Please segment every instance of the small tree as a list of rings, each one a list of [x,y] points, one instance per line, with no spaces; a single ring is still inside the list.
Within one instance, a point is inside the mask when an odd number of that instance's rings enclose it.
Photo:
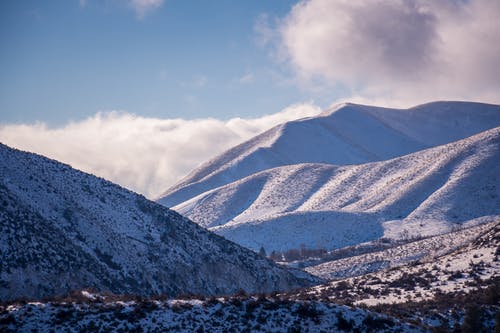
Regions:
[[[406,229],[402,229],[404,230],[399,233],[399,235],[400,239],[404,241],[406,241],[410,240],[410,238],[409,231]]]
[[[302,243],[301,245],[300,243],[300,257],[303,258],[307,257],[308,255],[306,245]]]
[[[275,251],[272,251],[269,257],[271,260],[276,261],[280,261],[281,259],[281,254]]]
[[[268,256],[266,254],[266,253],[265,249],[262,245],[259,251],[259,255],[263,256],[264,257]]]
[[[341,331],[350,331],[353,329],[354,323],[352,319],[349,320],[349,321],[344,318],[342,312],[338,311],[336,317],[337,315],[337,325],[336,323],[337,328]]]
[[[461,328],[463,333],[474,333],[481,332],[483,327],[482,328],[482,324],[481,315],[482,315],[481,310],[478,306],[471,306],[467,308],[465,316],[464,321]]]
[[[300,258],[300,251],[297,249],[289,249],[283,254],[286,261],[292,261],[299,260]]]

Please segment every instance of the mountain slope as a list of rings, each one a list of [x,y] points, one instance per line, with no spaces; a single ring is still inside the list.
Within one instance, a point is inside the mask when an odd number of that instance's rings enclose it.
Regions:
[[[412,270],[411,266],[416,262],[435,262],[436,258],[444,256],[454,252],[458,249],[468,247],[471,243],[476,242],[483,235],[495,229],[499,229],[500,221],[499,219],[490,222],[467,228],[457,228],[448,233],[419,239],[402,241],[393,243],[383,242],[377,243],[379,249],[357,255],[354,249],[348,251],[349,248],[330,252],[331,259],[326,256],[323,259],[313,260],[303,264],[305,270],[310,273],[328,280],[333,280],[357,276],[384,270],[392,269],[399,266],[403,270]],[[495,248],[496,244],[489,244],[488,246]],[[340,252],[335,257],[335,252]]]
[[[165,192],[157,201],[168,207],[177,205],[202,193],[245,177],[260,171],[279,166],[303,163],[324,163],[342,165],[357,164],[384,160],[408,154],[413,152],[465,138],[500,125],[500,106],[467,102],[435,102],[408,109],[393,109],[351,104],[343,104],[323,113],[319,116],[288,122],[277,126],[227,151],[196,169],[179,183]]]
[[[298,278],[289,271],[275,265],[270,261],[203,229],[180,215],[142,197],[107,181],[73,169],[68,166],[41,156],[16,150],[0,144],[0,301],[22,297],[37,298],[67,293],[71,290],[91,287],[116,293],[131,293],[144,295],[161,294],[171,295],[188,294],[227,294],[241,289],[253,292],[289,289],[310,283]]]
[[[452,293],[456,291],[474,294],[482,287],[496,283],[497,287],[500,276],[500,263],[498,259],[500,240],[500,221],[493,222],[478,236],[449,253],[442,255],[424,256],[415,261],[410,265],[403,265],[386,269],[382,271],[334,281],[321,285],[309,288],[312,294],[322,293],[334,299],[338,299],[339,293],[347,288],[350,299],[358,304],[362,303],[367,305],[403,303],[409,301],[420,301],[433,298],[439,293]],[[336,289],[339,284],[345,287]]]
[[[338,166],[323,164],[302,164],[279,167],[257,173],[235,182],[204,193],[175,207],[177,211],[215,232],[246,247],[257,250],[263,245],[267,251],[299,248],[302,244],[311,248],[321,247],[330,248],[347,246],[386,237],[396,238],[439,234],[449,230],[455,225],[475,219],[488,220],[500,214],[500,126],[466,139],[385,161],[349,166]]]
[[[411,263],[381,270],[382,271],[330,282],[301,291],[302,299],[313,299],[320,298],[326,301],[330,300],[341,303],[368,306],[368,309],[384,313],[427,327],[429,331],[453,332],[458,331],[497,332],[500,327],[500,321],[494,317],[500,312],[499,299],[500,263],[498,259],[500,240],[500,220],[473,229],[480,232],[472,239],[468,236],[458,242],[464,241],[462,245],[450,252],[440,253],[439,244],[435,244],[437,251],[431,251],[431,255],[421,256],[421,249],[414,248],[416,255]],[[482,322],[483,329],[467,330],[458,327],[466,321],[471,308],[476,309],[480,315],[480,327]],[[356,265],[354,256],[351,262],[338,262],[338,268],[349,269]],[[379,253],[383,260],[392,261],[397,260],[393,253]],[[462,230],[449,234],[449,237],[463,238]],[[364,257],[357,263],[363,265]],[[450,241],[437,239],[433,241]]]

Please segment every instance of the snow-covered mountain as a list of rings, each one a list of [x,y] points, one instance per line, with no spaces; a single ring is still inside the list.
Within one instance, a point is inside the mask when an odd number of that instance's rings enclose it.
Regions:
[[[200,194],[269,168],[300,163],[326,163],[340,165],[359,164],[390,159],[431,147],[456,141],[495,127],[500,126],[500,106],[468,102],[435,102],[408,109],[393,109],[351,104],[342,104],[315,117],[288,122],[277,126],[231,149],[202,165],[187,176],[178,184],[168,190],[159,198],[158,202],[168,207],[173,207]]]
[[[500,126],[465,139],[384,161],[345,166],[326,164],[298,164],[269,169],[201,194],[173,208],[191,219],[217,233],[246,247],[257,250],[262,246],[268,251],[299,248],[303,245],[309,248],[337,248],[374,240],[381,238],[405,238],[440,234],[462,224],[471,224],[493,220],[500,216]]]
[[[192,294],[229,294],[241,289],[251,292],[283,290],[308,284],[308,275],[303,272],[301,278],[271,261],[205,230],[177,213],[107,181],[73,169],[69,166],[41,156],[16,150],[0,144],[0,301],[22,297],[37,298],[67,293],[71,290],[91,287],[102,291],[106,290],[116,293],[131,293],[143,295],[163,294],[167,295]]]

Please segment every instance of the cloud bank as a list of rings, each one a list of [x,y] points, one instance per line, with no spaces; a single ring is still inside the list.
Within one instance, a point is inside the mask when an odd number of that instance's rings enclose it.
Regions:
[[[309,88],[325,88],[340,87],[355,96],[363,96],[363,100],[382,100],[407,106],[438,99],[471,99],[500,104],[500,1],[478,0],[461,1],[401,0],[304,0],[295,5],[289,14],[277,23],[273,32],[267,28],[263,30],[266,40],[274,36],[274,45],[281,60],[290,66],[299,84]]]
[[[296,104],[274,114],[252,119],[235,118],[225,121],[214,119],[198,119],[194,120],[145,118],[123,112],[113,112],[99,113],[87,119],[58,128],[49,128],[44,122],[31,125],[0,125],[0,142],[20,149],[38,153],[69,164],[76,168],[102,177],[152,198],[156,197],[201,163],[259,133],[285,121],[315,115],[322,111],[312,104]]]

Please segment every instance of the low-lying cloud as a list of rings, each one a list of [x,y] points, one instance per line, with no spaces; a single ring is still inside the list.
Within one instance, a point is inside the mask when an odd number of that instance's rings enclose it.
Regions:
[[[397,104],[411,105],[438,99],[469,99],[500,103],[500,19],[500,1],[476,0],[461,1],[399,0],[304,0],[295,5],[289,14],[278,22],[272,32],[269,28],[257,30],[264,33],[266,42],[272,37],[281,60],[289,64],[299,84],[313,89],[338,87],[369,100],[387,100]]]
[[[225,121],[214,119],[197,119],[193,120],[145,118],[124,112],[101,112],[85,120],[71,123],[59,128],[51,128],[42,122],[32,125],[0,125],[0,141],[10,146],[44,155],[69,164],[76,168],[102,177],[152,198],[156,197],[201,163],[257,134],[285,121],[315,115],[321,112],[320,108],[312,104],[298,104],[289,107],[278,113],[252,119],[235,118]]]

